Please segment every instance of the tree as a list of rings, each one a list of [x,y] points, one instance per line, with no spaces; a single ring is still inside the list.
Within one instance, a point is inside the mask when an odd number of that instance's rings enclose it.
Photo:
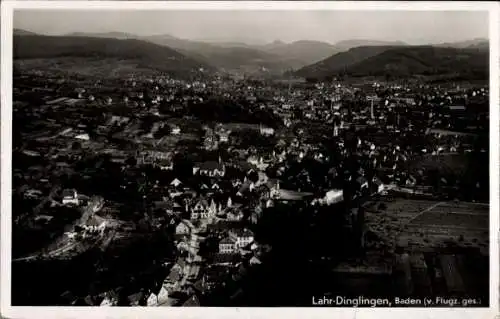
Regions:
[[[71,149],[74,150],[80,150],[81,148],[81,144],[77,141],[76,141],[72,143]]]
[[[126,159],[125,164],[129,166],[133,166],[132,167],[137,165],[137,161],[135,157],[131,156]]]

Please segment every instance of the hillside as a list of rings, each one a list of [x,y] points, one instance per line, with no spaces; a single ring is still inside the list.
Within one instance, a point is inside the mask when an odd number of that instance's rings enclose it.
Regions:
[[[153,69],[164,72],[181,73],[199,69],[201,67],[211,69],[205,64],[187,57],[172,49],[143,41],[132,39],[123,40],[107,38],[99,38],[72,36],[14,36],[14,50],[13,54],[15,60],[38,59],[53,59],[57,58],[64,59],[72,58],[81,60],[83,58],[89,60],[89,62],[102,61],[108,63],[111,61],[124,64],[135,64],[138,68]]]
[[[165,35],[144,37],[141,39],[160,45],[168,46],[177,50],[187,56],[204,62],[219,68],[231,70],[231,69],[250,68],[259,69],[263,67],[273,70],[279,71],[290,67],[289,63],[281,57],[273,54],[249,47],[239,46],[219,46],[215,44],[181,39]]]
[[[290,43],[286,43],[277,41],[261,47],[262,50],[279,56],[292,62],[291,63],[292,68],[299,68],[326,58],[334,53],[338,52],[334,46],[326,42],[302,40]]]
[[[345,75],[357,77],[371,76],[384,77],[408,77],[415,76],[444,77],[460,79],[464,78],[478,80],[488,79],[488,52],[478,49],[461,49],[445,47],[420,46],[388,47],[361,47],[337,54],[320,62],[297,71],[295,75],[311,78],[320,78],[338,75]]]
[[[359,47],[372,46],[407,46],[408,44],[401,41],[391,41],[371,40],[355,39],[353,40],[346,40],[340,41],[334,44],[335,51],[340,52],[347,51],[353,48]]]
[[[22,36],[33,35],[37,35],[36,33],[29,31],[24,30],[22,29],[18,29],[14,28],[13,31],[13,35],[16,36]]]
[[[325,77],[342,71],[348,67],[369,58],[377,55],[393,47],[387,46],[364,46],[350,49],[348,51],[337,53],[321,61],[303,68],[295,72],[295,75],[305,77]]]
[[[107,38],[126,39],[135,39],[174,49],[185,56],[211,66],[218,68],[229,70],[239,69],[252,71],[264,68],[277,72],[281,72],[294,66],[294,62],[277,55],[260,50],[254,47],[241,45],[234,43],[220,43],[215,44],[198,41],[187,40],[171,36],[167,34],[147,36],[139,36],[118,32],[111,32],[107,33],[95,34],[75,33],[71,35],[82,37]]]
[[[121,32],[117,32],[97,33],[91,33],[75,32],[73,33],[68,34],[65,36],[78,37],[84,37],[105,38],[126,39],[136,39],[139,37],[138,36],[131,34]]]
[[[374,76],[407,77],[416,75],[427,76],[443,76],[460,79],[487,80],[488,78],[489,60],[488,53],[481,50],[474,49],[439,48],[428,46],[420,46],[418,47],[412,47],[394,48],[373,56],[347,68],[346,73],[352,76]]]
[[[479,39],[474,39],[465,41],[455,42],[443,43],[435,45],[433,46],[440,47],[445,47],[462,49],[465,48],[475,48],[489,50],[489,42],[487,39],[477,38]]]

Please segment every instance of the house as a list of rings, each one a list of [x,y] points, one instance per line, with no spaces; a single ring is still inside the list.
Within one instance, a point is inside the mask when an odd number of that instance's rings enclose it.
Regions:
[[[460,111],[462,112],[466,110],[466,107],[462,105],[449,105],[448,108],[450,111],[458,112]]]
[[[169,296],[167,289],[162,285],[158,285],[158,286],[154,288],[154,289],[149,296],[146,302],[147,306],[158,306],[163,304],[167,302],[168,300],[168,294]]]
[[[411,175],[407,177],[405,181],[405,185],[408,186],[414,186],[416,185],[416,181],[415,177],[414,177]],[[441,179],[441,183],[443,180],[444,179]],[[446,185],[446,181],[445,179],[445,183]]]
[[[62,204],[67,205],[73,205],[77,206],[79,205],[79,201],[77,191],[73,189],[72,190],[66,189],[65,189],[62,194],[63,199],[62,200]]]
[[[327,176],[333,179],[337,177],[338,175],[337,169],[334,167],[333,167],[329,169],[328,174]]]
[[[182,268],[177,264],[172,267],[172,268],[168,276],[166,277],[164,281],[164,285],[168,292],[171,293],[180,289],[180,281],[182,277]]]
[[[250,262],[249,260],[250,265],[256,265],[261,264],[261,263],[260,259],[255,256],[253,256],[250,260]]]
[[[225,175],[226,169],[224,164],[219,160],[219,162],[211,161],[204,162],[202,163],[198,163],[193,166],[193,175],[199,174],[200,175],[214,177],[222,177]]]
[[[244,247],[248,245],[253,242],[254,238],[254,236],[253,232],[247,229],[234,229],[229,231],[229,236],[235,240],[236,242],[236,247],[239,248]]]
[[[128,296],[127,298],[129,302],[130,306],[142,306],[145,302],[145,295],[143,291],[142,291],[135,293]]]
[[[75,139],[87,141],[90,139],[88,134],[84,133],[85,134],[80,134],[75,136]]]
[[[173,165],[173,161],[170,159],[160,159],[157,164],[158,167],[162,170],[169,170],[169,171],[173,170],[174,166]]]
[[[100,306],[104,307],[107,306],[116,306],[118,303],[118,295],[113,291],[109,291],[111,292],[106,293],[104,298],[100,304]]]
[[[234,188],[238,188],[242,185],[242,181],[240,179],[236,178],[232,180],[231,183]]]
[[[253,155],[248,157],[247,162],[253,166],[254,166],[258,168],[264,167],[263,168],[269,166],[265,164],[263,158],[261,157],[253,156]]]
[[[221,189],[219,185],[217,183],[213,183],[211,187],[212,191],[219,191]]]
[[[262,215],[263,209],[261,206],[262,205],[257,205],[251,213],[250,220],[252,223],[253,224],[257,224],[260,219]],[[269,207],[271,207],[270,205]]]
[[[279,199],[280,197],[280,181],[275,179],[270,179],[264,184],[269,190],[269,198],[274,199]]]
[[[73,305],[77,299],[77,298],[74,294],[69,291],[66,291],[60,296],[63,301],[64,299],[64,303],[67,304],[71,304]]]
[[[192,227],[186,222],[185,221],[181,221],[177,226],[175,230],[175,234],[178,235],[189,235],[191,232]]]
[[[95,215],[94,216],[88,219],[85,225],[81,226],[85,229],[90,232],[98,232],[102,233],[105,231],[107,224],[106,220]]]
[[[343,190],[339,189],[334,189],[329,191],[325,194],[324,201],[327,205],[330,205],[335,203],[342,202],[344,198],[343,197]]]
[[[194,220],[201,218],[204,219],[213,218],[217,215],[216,214],[221,212],[222,210],[222,206],[219,202],[218,206],[213,199],[211,200],[210,205],[206,199],[199,199],[191,209],[191,219]]]
[[[222,131],[224,132],[220,132],[218,133],[219,139],[219,141],[222,143],[227,143],[229,140],[229,135],[230,135],[228,131]]]
[[[260,126],[260,134],[262,135],[269,136],[274,134],[274,129],[272,128]]]
[[[178,135],[182,132],[181,131],[180,127],[179,127],[175,125],[173,126],[172,126],[171,130],[171,134],[174,135]]]
[[[182,235],[182,241],[180,241],[177,245],[177,250],[180,252],[185,251],[189,251],[189,245],[185,242],[189,241],[189,240],[188,236],[184,235]]]
[[[356,179],[357,185],[358,183],[359,190],[367,189],[368,187],[368,180],[362,176],[361,176]]]
[[[163,200],[161,201],[157,201],[153,202],[153,207],[155,211],[161,211],[169,215],[173,213],[173,205],[174,205],[171,201]]]
[[[199,199],[191,209],[191,220],[195,220],[200,218],[202,213],[205,214],[208,209],[209,205],[206,199]]]
[[[203,295],[204,293],[205,295],[205,287],[203,283],[203,278],[200,279],[198,279],[195,283],[194,281],[193,287],[194,291]]]
[[[242,184],[238,191],[236,195],[242,197],[248,192],[252,192],[254,190],[255,186],[255,185],[253,182],[247,181],[246,182]]]
[[[265,183],[264,183],[255,188],[255,191],[259,194],[261,199],[265,200],[270,198],[270,190],[266,185]]]
[[[180,185],[181,187],[182,183],[179,179],[175,178],[170,184],[170,186],[174,188],[175,189],[179,188]]]
[[[266,208],[274,207],[274,200],[272,199],[267,199],[265,205]]]
[[[229,254],[234,252],[236,248],[237,240],[234,238],[230,237],[226,237],[219,242],[219,253],[224,254]]]
[[[199,307],[200,305],[200,303],[198,297],[195,295],[193,295],[181,305],[184,307]]]
[[[200,218],[204,219],[213,218],[217,215],[216,214],[222,210],[222,208],[220,204],[217,206],[213,198],[210,204],[205,211],[201,212],[200,217]]]
[[[227,213],[226,217],[228,221],[241,221],[243,218],[243,213],[241,210],[237,209],[232,209]]]
[[[380,193],[384,191],[384,185],[380,179],[378,177],[374,177],[372,180],[372,182],[374,186],[375,191],[378,193]]]

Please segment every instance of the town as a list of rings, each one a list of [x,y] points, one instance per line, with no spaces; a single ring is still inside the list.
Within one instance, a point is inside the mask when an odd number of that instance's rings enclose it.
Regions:
[[[353,83],[341,81],[311,83],[294,79],[283,81],[245,79],[219,75],[209,77],[200,71],[198,80],[177,80],[166,75],[124,79],[85,79],[35,71],[15,75],[14,103],[13,198],[14,242],[18,256],[13,256],[14,275],[32,263],[66,278],[49,286],[27,276],[24,288],[12,296],[36,304],[53,303],[63,305],[139,305],[156,306],[267,305],[266,302],[306,302],[307,296],[288,288],[305,285],[314,278],[323,278],[320,286],[310,286],[306,292],[331,293],[327,288],[356,295],[367,284],[374,295],[478,294],[487,291],[488,279],[481,274],[488,268],[488,203],[488,176],[488,87],[373,82]],[[372,288],[390,278],[395,284]],[[27,235],[38,240],[22,241]],[[52,266],[56,259],[65,266]],[[264,297],[277,294],[274,301]],[[299,277],[297,271],[309,273]]]
[[[241,10],[122,9],[90,10],[17,9],[14,14],[12,92],[12,154],[11,197],[11,307],[32,306],[132,307],[251,307],[490,307],[490,94],[489,11],[428,11],[250,10],[246,3]]]

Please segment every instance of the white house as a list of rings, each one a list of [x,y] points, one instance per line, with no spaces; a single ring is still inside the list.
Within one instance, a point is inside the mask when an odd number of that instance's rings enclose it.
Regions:
[[[206,200],[202,199],[197,202],[196,203],[191,209],[191,219],[194,220],[201,218],[203,219],[214,218],[218,212],[219,213],[222,209],[222,205],[217,206],[213,198],[209,205]]]
[[[224,254],[228,254],[233,253],[236,247],[236,241],[234,238],[230,237],[226,237],[219,242],[219,253]]]
[[[76,139],[88,141],[90,139],[88,134],[84,133],[86,134],[82,134],[75,136]]]
[[[115,295],[111,293],[106,293],[105,297],[101,303],[100,306],[104,307],[105,306],[116,306],[118,301]]]
[[[243,219],[243,213],[239,210],[231,210],[227,215],[227,220],[232,221],[239,221]]]
[[[254,238],[253,234],[250,230],[246,229],[242,230],[240,229],[236,229],[238,230],[232,230],[229,232],[230,238],[234,239],[236,243],[236,248],[244,247],[248,245],[253,242]]]
[[[181,129],[177,126],[173,126],[171,130],[171,134],[175,135],[179,135],[181,133]]]
[[[77,191],[75,190],[69,190],[67,189],[63,191],[63,195],[62,204],[67,205],[79,205],[79,201]]]
[[[182,183],[179,179],[175,178],[170,184],[172,186],[176,188],[180,186]]]
[[[274,133],[274,129],[272,128],[260,126],[260,134],[263,135],[267,136],[275,134]]]
[[[198,175],[203,175],[212,177],[216,177],[217,176],[222,177],[224,176],[226,171],[225,166],[219,159],[219,162],[212,161],[201,163],[195,164],[193,168],[193,175],[200,174]]]
[[[184,222],[180,222],[176,227],[175,233],[177,234],[175,235],[187,235],[191,233],[191,229],[188,225],[188,224]]]
[[[167,289],[163,286],[162,286],[158,292],[152,292],[150,295],[147,300],[147,306],[151,307],[152,306],[157,306],[163,304],[168,301],[168,297],[169,298]]]
[[[377,194],[378,193],[382,193],[384,191],[385,187],[381,180],[379,178],[375,177],[374,177],[372,181],[375,186]]]
[[[338,189],[334,189],[327,192],[325,196],[324,201],[327,205],[329,205],[343,201],[343,190]]]
[[[249,262],[251,266],[252,265],[261,264],[261,262],[257,257],[253,256],[250,260]]]

